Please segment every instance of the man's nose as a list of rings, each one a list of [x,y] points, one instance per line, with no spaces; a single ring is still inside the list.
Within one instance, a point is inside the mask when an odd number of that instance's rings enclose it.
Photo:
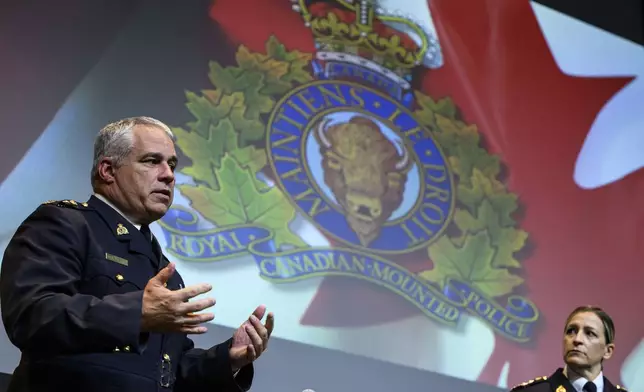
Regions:
[[[162,164],[163,168],[159,176],[161,181],[168,184],[173,182],[175,178],[175,176],[173,168],[167,163]]]

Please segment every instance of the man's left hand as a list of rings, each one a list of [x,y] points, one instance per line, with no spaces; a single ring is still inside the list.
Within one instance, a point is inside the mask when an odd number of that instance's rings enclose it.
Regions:
[[[274,324],[274,314],[268,313],[265,324],[262,326],[262,320],[266,313],[266,306],[260,305],[255,310],[248,320],[243,323],[234,333],[231,347],[229,351],[233,371],[236,371],[256,360],[267,348],[268,341],[273,330]]]

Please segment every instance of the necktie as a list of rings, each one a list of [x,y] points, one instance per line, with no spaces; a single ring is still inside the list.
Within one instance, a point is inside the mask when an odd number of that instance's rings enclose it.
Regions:
[[[153,252],[158,262],[160,262],[162,258],[162,254],[160,245],[156,239],[153,235],[148,225],[142,225],[140,231],[146,239],[150,244]]]
[[[597,392],[597,388],[593,381],[589,381],[584,385],[583,390],[583,392]]]
[[[140,231],[147,240],[151,242],[152,240],[152,234],[150,229],[148,225],[142,225],[140,229]]]

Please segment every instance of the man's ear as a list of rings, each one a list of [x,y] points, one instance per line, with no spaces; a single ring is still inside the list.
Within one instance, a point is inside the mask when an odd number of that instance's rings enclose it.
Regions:
[[[114,162],[112,158],[106,157],[102,157],[98,164],[98,175],[104,183],[110,184],[115,181],[115,174],[116,168],[113,162]]]
[[[603,359],[606,360],[610,359],[613,354],[615,347],[615,345],[611,343],[606,346],[606,351],[604,355],[603,354]]]

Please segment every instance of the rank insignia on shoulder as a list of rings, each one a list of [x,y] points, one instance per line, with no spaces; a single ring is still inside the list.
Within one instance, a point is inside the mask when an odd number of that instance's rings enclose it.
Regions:
[[[618,385],[615,386],[617,390],[628,392],[628,390],[622,386]]]
[[[117,235],[122,236],[120,235],[125,235],[129,234],[129,233],[128,229],[122,224],[120,222],[117,226],[116,231]]]
[[[513,387],[511,390],[514,391],[520,390],[529,386],[541,383],[547,381],[547,376],[542,376],[544,377],[538,377],[534,379],[524,382]],[[558,388],[556,392],[561,392]]]
[[[43,203],[43,205],[47,205],[51,204],[55,205],[59,207],[76,208],[82,209],[88,207],[88,203],[84,202],[78,202],[74,200],[71,200],[68,199],[64,200],[49,200]]]

